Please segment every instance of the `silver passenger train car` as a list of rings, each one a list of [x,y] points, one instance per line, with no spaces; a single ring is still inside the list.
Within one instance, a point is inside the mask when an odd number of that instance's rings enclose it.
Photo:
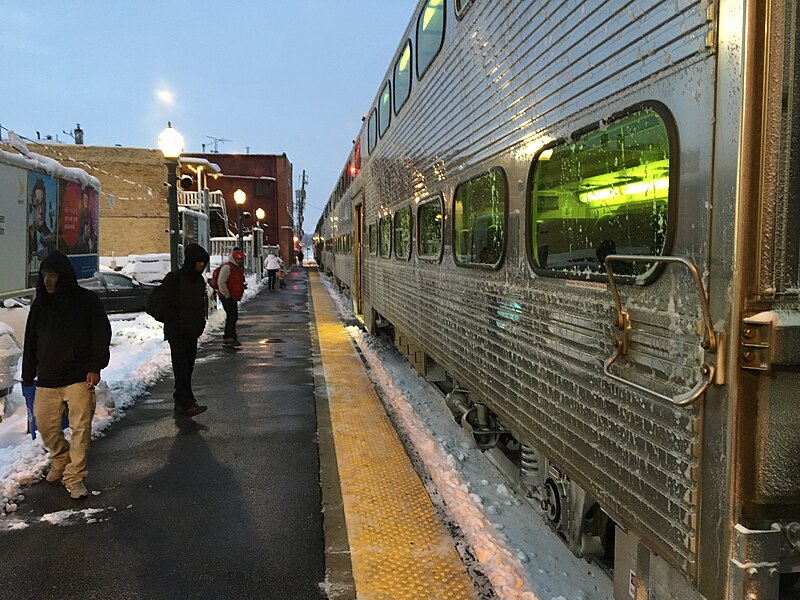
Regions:
[[[800,9],[794,0],[420,0],[367,114],[340,179],[317,226],[317,260],[350,294],[367,327],[391,322],[397,345],[424,376],[446,388],[448,404],[482,448],[499,447],[519,465],[519,485],[540,502],[548,520],[574,552],[613,567],[615,598],[772,600],[796,591],[800,560],[800,111]]]

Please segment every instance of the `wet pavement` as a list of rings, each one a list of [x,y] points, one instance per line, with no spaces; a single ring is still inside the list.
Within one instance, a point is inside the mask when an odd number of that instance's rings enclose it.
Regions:
[[[318,452],[306,272],[294,270],[287,279],[288,288],[264,292],[240,307],[239,336],[244,345],[238,351],[221,348],[221,332],[200,349],[194,377],[195,396],[210,409],[193,419],[173,417],[171,376],[153,387],[126,415],[91,446],[88,486],[99,493],[79,502],[71,501],[62,486],[40,482],[24,491],[26,497],[15,516],[29,524],[28,528],[0,533],[0,598],[118,598],[300,599],[324,597],[319,587],[325,576]],[[41,521],[46,514],[77,509],[64,526]]]

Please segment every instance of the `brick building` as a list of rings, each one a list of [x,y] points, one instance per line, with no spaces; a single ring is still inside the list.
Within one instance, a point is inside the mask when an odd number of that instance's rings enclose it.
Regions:
[[[225,198],[230,231],[237,232],[237,207],[233,198],[236,189],[242,189],[246,194],[246,201],[242,210],[249,213],[251,217],[243,222],[245,234],[256,224],[256,210],[261,207],[267,215],[261,224],[265,232],[266,243],[271,245],[280,244],[282,258],[287,262],[292,258],[294,228],[293,207],[292,166],[286,155],[236,154],[211,153],[207,154],[185,153],[181,156],[203,158],[219,166],[223,175],[217,178],[209,178],[208,185],[210,191],[220,190]]]
[[[53,158],[66,167],[80,167],[101,182],[99,252],[101,256],[161,253],[169,253],[167,188],[164,184],[167,180],[166,164],[160,150],[152,149],[54,144],[37,144],[31,147],[32,152]],[[244,221],[245,235],[256,223],[255,212],[260,206],[267,214],[262,224],[268,245],[280,244],[283,260],[290,261],[293,245],[293,211],[292,166],[286,155],[186,154],[181,155],[204,158],[220,167],[223,174],[217,178],[209,177],[207,182],[210,191],[220,190],[224,195],[229,222],[228,229],[235,234],[237,229],[237,208],[233,199],[233,192],[240,188],[248,195],[243,210],[253,215]],[[113,207],[109,201],[109,196],[113,197]],[[183,170],[188,174],[192,174],[188,168]]]
[[[169,253],[169,243],[166,231],[168,224],[167,190],[164,184],[167,175],[165,162],[161,151],[141,148],[34,144],[29,147],[32,152],[53,158],[66,167],[78,167],[97,178],[101,182],[99,252],[101,256],[158,253]],[[109,194],[113,199],[113,208],[109,202]]]

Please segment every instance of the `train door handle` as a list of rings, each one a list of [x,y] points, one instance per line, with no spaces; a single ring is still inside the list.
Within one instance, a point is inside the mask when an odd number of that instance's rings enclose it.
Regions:
[[[615,302],[617,317],[616,327],[623,333],[616,343],[614,354],[604,362],[604,373],[611,379],[675,405],[685,407],[695,403],[712,383],[721,384],[723,371],[719,366],[723,365],[724,357],[722,352],[717,351],[725,347],[720,345],[722,334],[715,331],[713,327],[708,300],[699,271],[693,262],[683,257],[642,255],[610,255],[605,258],[606,269],[609,279],[609,287]],[[686,392],[673,396],[667,396],[611,372],[612,365],[629,351],[630,316],[623,308],[612,266],[613,262],[624,261],[674,263],[681,264],[688,268],[693,277],[701,303],[704,325],[704,336],[701,347],[709,353],[718,354],[717,365],[705,362],[700,367],[700,379],[694,387]]]

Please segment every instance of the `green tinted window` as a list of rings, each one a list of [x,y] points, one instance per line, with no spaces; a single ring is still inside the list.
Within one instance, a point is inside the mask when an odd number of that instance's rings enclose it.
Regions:
[[[424,74],[439,51],[442,45],[444,32],[444,0],[429,0],[419,15],[417,25],[417,77],[421,78]]]
[[[395,213],[394,218],[394,236],[395,258],[409,260],[411,251],[411,210],[409,206]]]
[[[501,257],[504,245],[504,228],[505,208],[507,200],[507,187],[503,172],[499,169],[495,169],[486,174],[460,185],[456,190],[455,194],[453,219],[455,260],[460,264],[496,265]]]
[[[391,121],[391,94],[390,83],[387,82],[382,92],[379,104],[379,135],[382,137],[388,128]]]
[[[377,224],[374,223],[369,225],[369,252],[372,254],[377,254],[378,250],[378,235]]]
[[[377,141],[377,113],[375,109],[373,109],[370,116],[368,123],[368,151],[371,153],[374,149],[376,145]]]
[[[529,207],[531,222],[531,253],[535,266],[541,269],[584,275],[605,271],[603,261],[608,254],[643,255],[662,254],[666,237],[670,163],[670,149],[667,128],[661,116],[652,109],[644,109],[585,134],[575,140],[544,151],[538,158],[533,171]],[[615,262],[615,274],[641,275],[650,268],[650,263]]]
[[[418,223],[418,247],[417,252],[420,257],[431,258],[437,258],[441,255],[442,243],[442,223],[443,219],[442,202],[441,198],[423,203],[419,206],[417,219]]]
[[[408,98],[410,93],[411,81],[411,42],[407,41],[402,52],[397,61],[394,68],[394,111],[396,115]]]
[[[379,228],[379,244],[381,257],[388,258],[391,254],[391,242],[392,226],[391,219],[388,217],[381,218]]]

